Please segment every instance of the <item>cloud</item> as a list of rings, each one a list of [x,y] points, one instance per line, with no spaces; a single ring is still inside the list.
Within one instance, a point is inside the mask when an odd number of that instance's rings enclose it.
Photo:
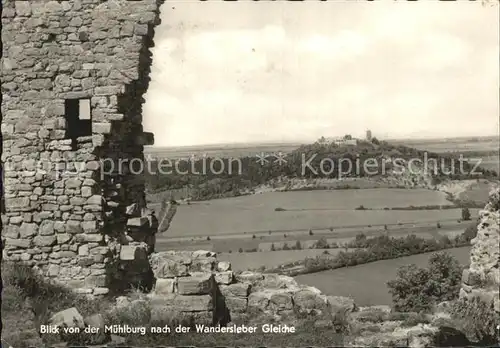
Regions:
[[[220,9],[222,5],[204,3],[196,4],[175,5],[179,12],[164,13],[168,27],[158,32],[153,53],[153,72],[144,110],[145,128],[154,132],[157,146],[234,142],[300,140],[351,133],[361,135],[367,127],[379,134],[402,137],[419,129],[419,134],[465,135],[471,132],[486,134],[496,129],[498,113],[498,33],[494,35],[490,32],[498,27],[498,15],[478,5],[414,4],[360,4],[347,6],[340,3],[307,6],[307,11],[300,12],[300,7],[275,4],[246,5],[246,11],[238,13],[238,21]],[[478,23],[470,30],[463,30],[464,23]]]

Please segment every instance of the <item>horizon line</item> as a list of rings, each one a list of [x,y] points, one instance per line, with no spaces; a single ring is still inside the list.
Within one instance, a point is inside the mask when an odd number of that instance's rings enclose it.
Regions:
[[[260,146],[287,145],[308,144],[316,141],[320,138],[314,140],[310,139],[279,141],[260,141],[238,142],[216,143],[211,143],[187,145],[152,145],[144,146],[144,149],[175,148],[211,147],[224,146],[224,147],[231,146]],[[400,137],[396,138],[386,137],[380,137],[374,136],[374,138],[385,141],[416,141],[420,140],[425,141],[441,141],[445,140],[481,138],[485,139],[494,137],[499,138],[499,134],[492,134],[490,135],[474,135],[466,136],[444,137]],[[342,135],[337,137],[324,137],[327,138],[342,138]],[[355,139],[366,140],[365,138],[353,137]]]

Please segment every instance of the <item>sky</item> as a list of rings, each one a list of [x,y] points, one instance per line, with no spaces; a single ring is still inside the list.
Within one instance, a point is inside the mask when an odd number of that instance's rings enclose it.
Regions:
[[[426,138],[494,135],[499,133],[499,5],[476,2],[439,2],[435,1],[401,2],[334,1],[278,2],[205,2],[184,0],[165,2],[161,9],[162,22],[155,30],[151,79],[143,111],[144,130],[155,133],[155,146],[178,146],[211,144],[302,141],[347,134],[362,137],[368,128],[378,138]]]

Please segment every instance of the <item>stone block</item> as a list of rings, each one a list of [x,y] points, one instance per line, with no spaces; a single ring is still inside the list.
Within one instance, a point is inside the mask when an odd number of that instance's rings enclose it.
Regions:
[[[30,198],[28,197],[14,197],[12,198],[6,197],[5,200],[6,211],[21,211],[26,209],[30,207]]]
[[[210,257],[206,258],[195,258],[193,259],[191,264],[189,267],[189,271],[192,272],[212,272],[215,268],[216,263],[216,259],[213,257]]]
[[[203,275],[200,275],[178,278],[178,293],[182,295],[200,295],[209,294],[212,286],[211,282],[212,274],[207,274]]]
[[[168,259],[162,260],[155,260],[154,264],[152,261],[151,265],[155,278],[164,278],[183,277],[189,275],[188,268],[185,264]]]
[[[241,273],[235,276],[235,277],[238,282],[248,282],[252,283],[263,280],[264,278],[263,274],[249,271],[245,271]]]
[[[101,287],[97,287],[93,289],[93,295],[105,295],[109,293],[109,288]]]
[[[169,310],[177,312],[200,312],[211,311],[213,308],[212,299],[210,295],[193,296],[189,296],[178,294],[172,294],[170,295],[155,295],[150,298],[152,308],[167,307]]]
[[[251,287],[250,283],[234,283],[236,284],[227,285],[223,285],[219,286],[220,291],[222,295],[226,297],[230,297],[247,298],[250,292]]]
[[[156,280],[155,289],[155,293],[159,295],[162,294],[171,294],[175,292],[176,288],[176,282],[177,282],[175,278],[174,279],[170,278],[171,279],[158,279]]]
[[[243,313],[247,311],[247,307],[248,301],[246,298],[232,297],[225,297],[225,302],[226,306],[232,315],[232,313]]]
[[[292,310],[293,309],[293,305],[292,296],[289,292],[276,292],[270,296],[269,303],[269,307],[272,311],[276,313],[280,313],[282,311]]]
[[[136,217],[138,218],[134,218],[128,219],[127,224],[128,227],[140,227],[147,226],[149,222],[148,218],[146,217]]]
[[[300,313],[308,314],[322,312],[326,309],[327,305],[326,299],[318,292],[307,289],[296,291],[293,296],[293,300],[295,309]]]
[[[33,242],[35,246],[39,246],[41,247],[48,246],[52,246],[56,244],[57,240],[57,239],[55,235],[50,235],[52,236],[38,236],[34,237]]]
[[[230,262],[224,261],[219,261],[217,265],[217,271],[222,272],[229,271],[231,270],[231,266]]]
[[[84,319],[75,307],[74,307],[61,311],[53,315],[49,320],[49,324],[54,326],[61,327],[65,325],[69,327],[77,327],[81,329],[85,327]]]
[[[462,281],[464,284],[472,286],[477,285],[481,283],[481,276],[480,274],[469,269],[464,269],[462,275]]]
[[[139,246],[135,246],[125,245],[121,247],[120,254],[120,258],[122,261],[143,260],[147,260],[147,250],[143,247]]]
[[[215,279],[217,283],[218,284],[222,284],[227,285],[232,283],[233,281],[233,272],[231,271],[227,271],[223,272],[219,272],[215,274]]]

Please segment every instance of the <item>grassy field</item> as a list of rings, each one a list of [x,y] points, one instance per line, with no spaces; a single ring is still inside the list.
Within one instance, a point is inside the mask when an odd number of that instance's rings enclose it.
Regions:
[[[422,267],[426,267],[431,253],[412,256],[389,260],[385,260],[357,266],[298,276],[294,278],[300,283],[316,287],[326,294],[330,295],[345,296],[352,296],[359,306],[377,305],[391,305],[392,301],[386,283],[390,280],[395,279],[397,274],[397,269],[401,266],[409,264],[415,264]],[[446,250],[452,255],[461,263],[465,265],[469,263],[470,257],[470,247],[465,247]]]
[[[217,235],[265,233],[272,231],[290,232],[333,228],[356,227],[390,224],[447,221],[457,220],[460,216],[460,210],[454,209],[447,210],[385,211],[384,207],[392,207],[449,204],[442,192],[425,190],[377,189],[361,190],[277,192],[230,198],[179,206],[177,213],[168,231],[168,238],[176,237],[217,236]],[[361,205],[366,208],[383,210],[354,210]],[[275,211],[276,208],[283,208],[288,211]]]
[[[242,270],[256,269],[263,266],[266,267],[275,267],[287,263],[303,260],[307,257],[315,257],[323,253],[325,250],[313,249],[307,250],[293,250],[267,251],[251,253],[222,253],[217,256],[218,260],[231,262],[232,269],[236,271]],[[330,255],[334,256],[344,249],[327,249]]]

